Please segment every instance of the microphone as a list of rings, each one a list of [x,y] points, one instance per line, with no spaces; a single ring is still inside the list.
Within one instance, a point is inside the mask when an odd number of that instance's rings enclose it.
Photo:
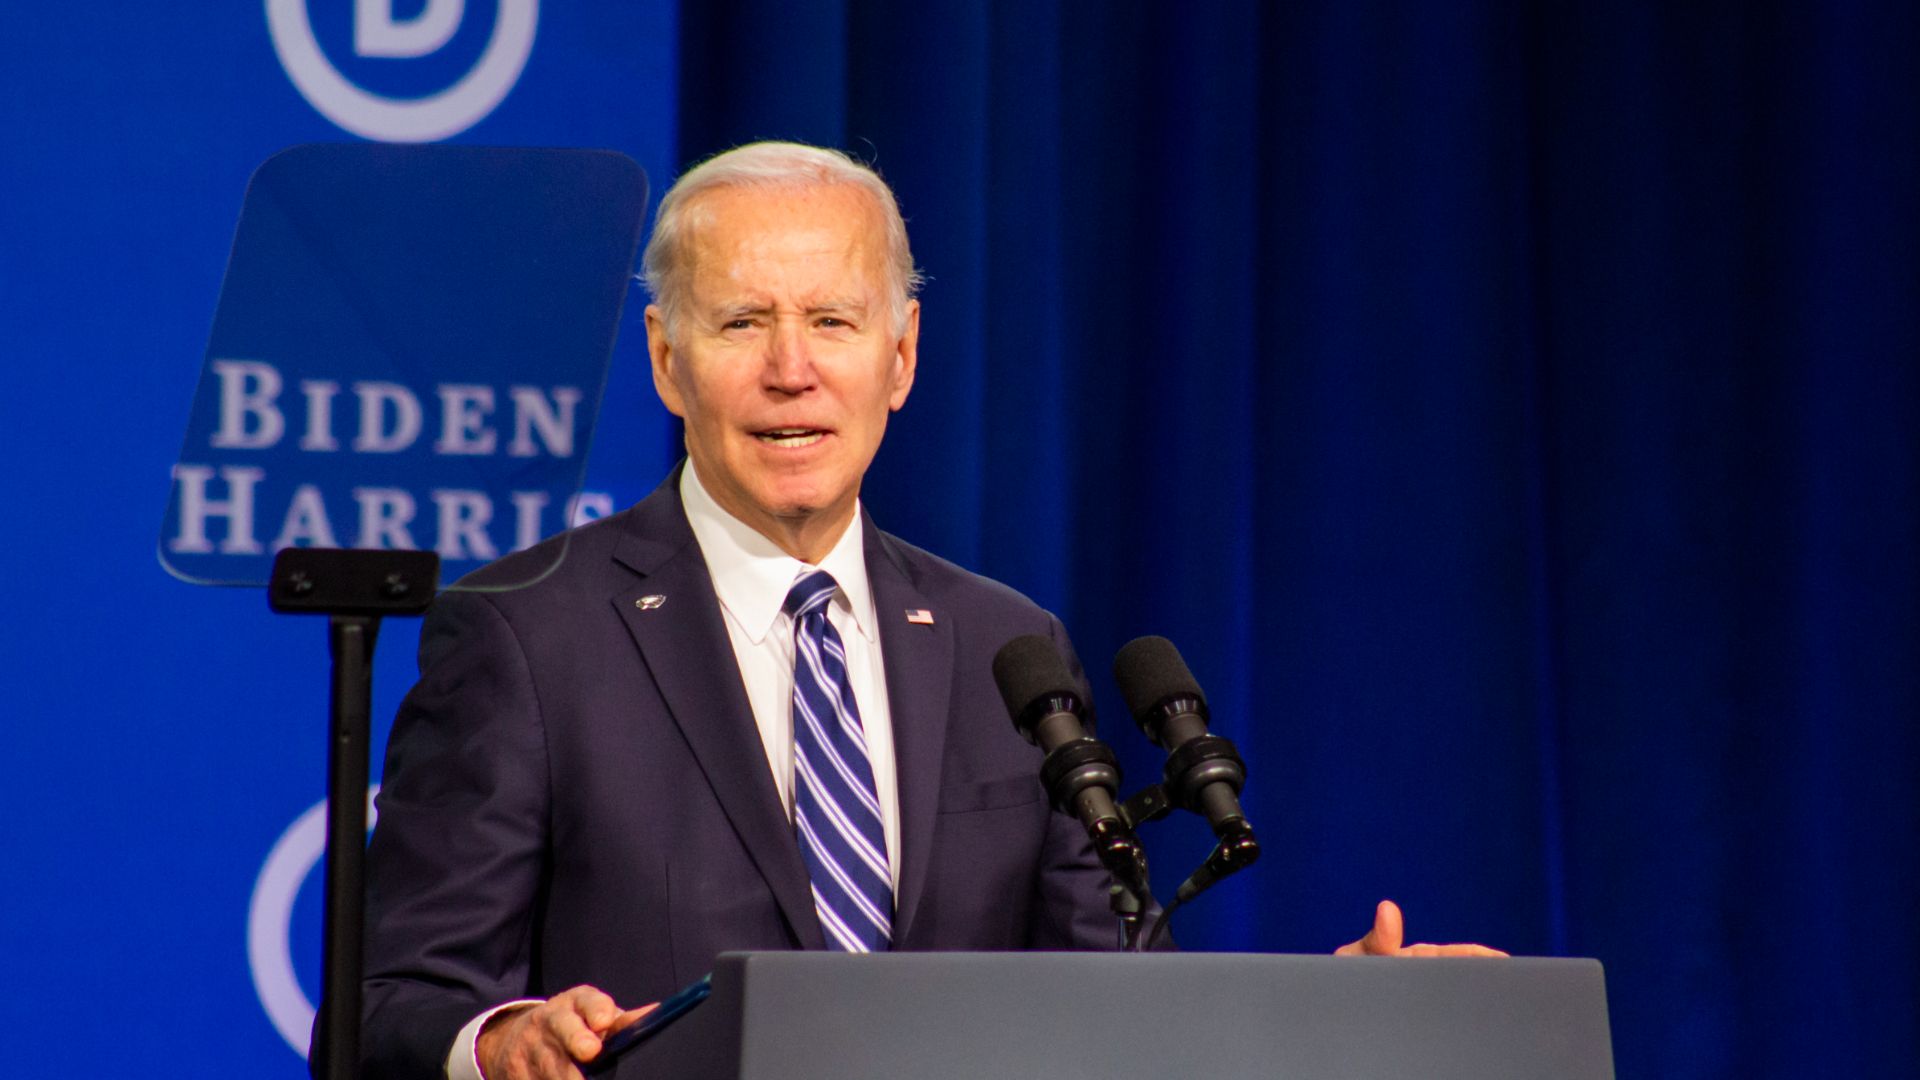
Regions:
[[[1119,650],[1114,663],[1114,676],[1133,717],[1145,735],[1169,754],[1162,778],[1171,802],[1206,817],[1220,842],[1204,866],[1181,886],[1175,901],[1183,901],[1255,860],[1260,850],[1237,797],[1245,782],[1245,764],[1229,739],[1208,733],[1209,711],[1205,697],[1174,645],[1164,637],[1150,636],[1136,639]]]
[[[1078,686],[1051,640],[1040,635],[1026,635],[1007,642],[992,660],[994,677],[1017,731],[1045,753],[1041,778],[1055,809],[1078,818],[1085,827],[1103,864],[1122,882],[1138,886],[1146,881],[1144,851],[1119,813],[1115,800],[1121,782],[1118,763],[1112,749],[1086,733],[1085,710]]]

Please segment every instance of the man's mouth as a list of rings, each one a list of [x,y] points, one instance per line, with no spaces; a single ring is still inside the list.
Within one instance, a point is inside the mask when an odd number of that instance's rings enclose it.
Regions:
[[[766,444],[784,448],[797,448],[811,445],[824,438],[827,432],[822,429],[799,427],[783,427],[753,433],[756,438]]]

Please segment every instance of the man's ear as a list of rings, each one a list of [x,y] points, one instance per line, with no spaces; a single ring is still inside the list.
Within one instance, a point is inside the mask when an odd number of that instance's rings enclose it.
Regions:
[[[919,300],[909,300],[905,330],[897,345],[893,369],[891,391],[889,401],[891,410],[897,411],[904,406],[913,384],[917,368],[917,342],[919,329],[920,307]]]
[[[673,376],[672,366],[674,361],[673,347],[670,341],[664,314],[657,304],[649,304],[645,310],[645,322],[650,363],[656,394],[669,412],[678,417],[686,418],[685,405]]]

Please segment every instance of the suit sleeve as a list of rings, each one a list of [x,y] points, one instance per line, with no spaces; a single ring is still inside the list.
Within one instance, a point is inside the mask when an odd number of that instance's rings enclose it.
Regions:
[[[421,678],[399,709],[388,747],[376,825],[369,849],[362,1057],[365,1078],[438,1077],[458,1030],[480,1012],[501,1002],[529,996],[534,933],[548,840],[549,776],[539,701],[517,635],[490,599],[473,593],[447,593],[435,603],[421,638]]]
[[[1094,854],[1091,842],[1078,820],[1066,814],[1050,813],[1041,871],[1037,878],[1034,908],[1037,914],[1030,946],[1041,949],[1113,950],[1120,946],[1118,926],[1109,902],[1110,877]],[[1049,634],[1064,657],[1090,709],[1093,698],[1077,656],[1063,626],[1049,614]]]

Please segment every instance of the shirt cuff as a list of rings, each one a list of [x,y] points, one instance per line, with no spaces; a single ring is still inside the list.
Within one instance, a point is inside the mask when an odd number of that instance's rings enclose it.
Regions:
[[[489,1020],[503,1011],[541,1004],[539,998],[507,1002],[484,1011],[469,1022],[459,1031],[446,1059],[444,1070],[447,1080],[485,1080],[477,1059],[476,1045],[478,1035]]]

